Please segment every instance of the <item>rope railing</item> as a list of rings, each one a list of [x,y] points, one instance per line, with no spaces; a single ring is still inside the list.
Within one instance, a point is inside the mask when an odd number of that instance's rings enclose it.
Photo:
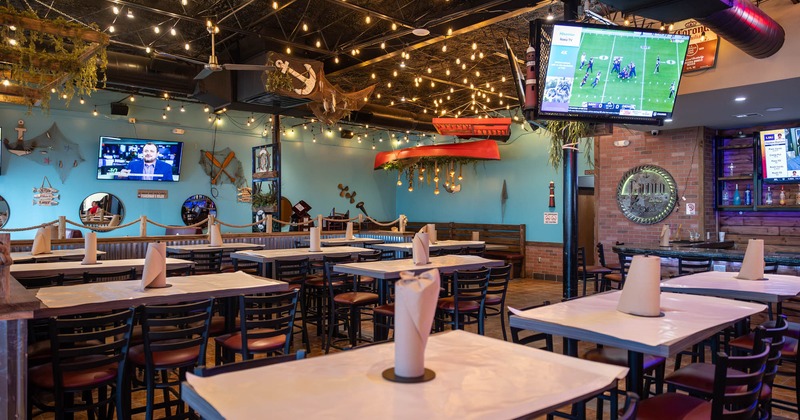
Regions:
[[[65,227],[67,223],[73,226],[99,232],[108,232],[129,227],[136,224],[140,224],[140,236],[147,236],[146,227],[148,223],[158,227],[167,228],[188,228],[199,227],[208,223],[215,223],[232,228],[245,228],[264,223],[266,227],[266,233],[272,233],[272,223],[276,222],[285,226],[308,226],[316,222],[321,226],[323,221],[338,223],[356,221],[363,223],[365,216],[361,215],[348,219],[326,218],[319,214],[316,218],[310,218],[300,222],[285,222],[268,215],[262,219],[249,224],[239,225],[224,222],[211,216],[207,219],[191,225],[170,225],[159,223],[143,215],[129,223],[111,226],[102,226],[88,225],[70,220],[61,215],[59,219],[32,226],[17,228],[0,228],[0,232],[19,232],[33,230],[50,226],[58,226],[59,238],[64,240],[65,234]],[[366,215],[366,219],[379,226],[386,227],[398,224],[402,234],[408,221],[405,215],[401,215],[396,219],[385,224]]]

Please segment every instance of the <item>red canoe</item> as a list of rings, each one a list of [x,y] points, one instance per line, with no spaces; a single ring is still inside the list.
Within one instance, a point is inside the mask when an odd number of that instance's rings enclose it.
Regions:
[[[378,169],[387,163],[404,159],[411,159],[425,157],[455,157],[486,160],[500,160],[499,150],[496,142],[492,140],[483,140],[479,141],[462,143],[413,147],[399,150],[383,152],[378,153],[375,158],[374,169]]]

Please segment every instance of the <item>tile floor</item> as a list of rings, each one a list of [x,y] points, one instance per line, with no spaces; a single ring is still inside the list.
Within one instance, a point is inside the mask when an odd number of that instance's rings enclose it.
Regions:
[[[562,295],[562,286],[560,282],[528,279],[515,279],[510,283],[507,299],[507,305],[515,307],[522,307],[539,304],[546,300],[553,302],[560,302]],[[499,317],[492,317],[487,320],[486,327],[486,336],[502,339],[502,331],[500,326]],[[323,348],[319,338],[311,332],[312,350],[309,357],[324,357]],[[798,419],[797,413],[778,410],[773,410],[774,418],[779,419]],[[143,405],[144,392],[133,394],[134,406]],[[595,418],[595,402],[591,401],[587,406],[587,418]],[[794,383],[793,375],[779,375],[778,380],[782,383]],[[777,390],[784,398],[793,401],[794,396],[785,391]],[[554,343],[556,352],[561,352],[561,340],[555,338]],[[209,347],[209,353],[208,357],[209,363],[213,363],[213,342]],[[674,364],[674,359],[669,359],[667,368],[667,372],[671,372]],[[589,343],[581,343],[581,351],[594,347]],[[753,323],[762,322],[765,317],[754,317]],[[466,330],[476,332],[476,326],[468,326]],[[52,418],[52,415],[44,415],[37,418]],[[297,338],[296,342],[299,346],[301,339]],[[134,418],[144,418],[143,414]],[[163,413],[157,413],[157,418]],[[624,384],[620,384],[621,388],[624,388]],[[608,418],[607,412],[604,418]],[[796,321],[800,319],[789,319]]]

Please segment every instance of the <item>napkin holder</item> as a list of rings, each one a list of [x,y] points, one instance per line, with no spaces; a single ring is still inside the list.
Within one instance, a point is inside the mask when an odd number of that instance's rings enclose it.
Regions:
[[[429,381],[434,379],[436,375],[434,371],[424,367],[424,355],[428,337],[432,326],[440,287],[440,279],[438,270],[433,269],[416,276],[410,272],[401,272],[400,279],[396,282],[395,317],[395,366],[382,371],[382,377],[388,381],[400,383],[420,383]],[[420,373],[416,376],[406,376],[401,373]]]
[[[147,249],[144,266],[142,274],[142,290],[150,289],[171,287],[172,285],[166,282],[166,274],[167,270],[166,257],[166,243],[160,242],[149,244]],[[156,271],[156,275],[154,279],[148,282],[146,279],[152,276],[154,270]],[[157,265],[159,267],[152,268]]]
[[[354,240],[355,238],[353,232],[353,222],[347,222],[346,227],[345,239],[348,240]]]
[[[96,265],[101,263],[97,261],[97,237],[95,232],[89,232],[85,237],[84,251],[85,253],[84,259],[81,261],[81,265]]]
[[[664,316],[660,309],[660,257],[636,255],[633,259],[627,274],[625,283],[619,299],[617,310],[621,312],[636,316],[649,317]]]
[[[311,227],[309,230],[309,252],[321,252],[321,239],[319,227]]]
[[[735,277],[735,279],[756,281],[763,280],[767,280],[764,275],[764,244],[763,239],[749,239],[748,244],[739,273]]]

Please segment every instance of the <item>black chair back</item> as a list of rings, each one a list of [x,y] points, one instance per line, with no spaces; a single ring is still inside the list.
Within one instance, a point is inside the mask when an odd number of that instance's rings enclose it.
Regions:
[[[696,273],[705,272],[710,271],[712,267],[712,259],[697,258],[685,257],[683,258],[679,258],[678,265],[678,272],[679,276],[688,275]]]
[[[478,308],[477,311],[481,322],[485,311],[485,301],[489,280],[489,270],[485,268],[477,270],[458,270],[453,273],[453,288],[452,290],[454,303],[453,312],[453,320],[456,324],[457,329],[461,327],[460,322],[462,313],[466,312],[465,309],[473,306]],[[479,334],[483,334],[482,328],[480,328]],[[471,310],[468,312],[477,312]]]
[[[365,262],[378,261],[382,260],[382,253],[380,250],[376,250],[371,253],[366,253],[358,254],[357,258],[357,262]]]
[[[212,314],[213,299],[195,302],[173,305],[162,305],[144,306],[142,310],[141,319],[144,342],[145,357],[148,374],[154,374],[154,353],[176,351],[198,347],[198,358],[180,366],[171,366],[172,368],[189,367],[205,364],[209,327]]]
[[[621,271],[620,271],[622,280],[620,287],[621,289],[624,284],[625,279],[633,258],[633,255],[619,253],[621,254],[618,254]]]
[[[469,247],[465,248],[465,251],[466,255],[473,255],[482,257],[484,256],[486,248],[484,244],[483,246],[473,247]]]
[[[308,257],[303,257],[296,259],[285,259],[277,260],[272,264],[275,264],[275,271],[277,280],[285,281],[291,283],[302,284],[306,280],[310,270],[310,263]]]
[[[295,290],[290,292],[263,296],[240,296],[239,300],[240,310],[242,349],[243,360],[249,360],[252,356],[247,344],[251,340],[262,340],[274,337],[284,336],[285,340],[282,352],[288,355],[291,344],[294,321],[299,292]]]
[[[529,333],[530,331],[511,326],[510,328],[512,340],[513,343],[525,345],[544,341],[544,347],[536,347],[548,351],[553,351],[553,344],[552,335],[544,333],[535,333],[520,337],[520,333]],[[549,301],[545,301],[541,304],[522,308],[519,310],[528,310],[546,306],[552,303]],[[506,315],[510,317],[512,314],[509,310]]]
[[[761,341],[762,345],[756,345],[760,349],[752,355],[742,356],[729,356],[723,352],[719,352],[715,366],[714,391],[713,393],[711,419],[751,419],[755,417],[764,374],[771,347],[767,341]]]
[[[217,250],[201,250],[203,251],[195,250],[191,251],[188,259],[196,263],[192,271],[193,274],[202,274],[217,273],[221,271],[223,253],[223,249]]]
[[[35,289],[54,286],[60,285],[64,282],[64,277],[63,273],[54,275],[37,277],[17,278],[18,282],[28,289]]]
[[[130,269],[116,270],[118,271],[100,273],[84,272],[83,277],[84,283],[105,282],[116,281],[133,280],[137,279],[136,268],[128,268]]]

